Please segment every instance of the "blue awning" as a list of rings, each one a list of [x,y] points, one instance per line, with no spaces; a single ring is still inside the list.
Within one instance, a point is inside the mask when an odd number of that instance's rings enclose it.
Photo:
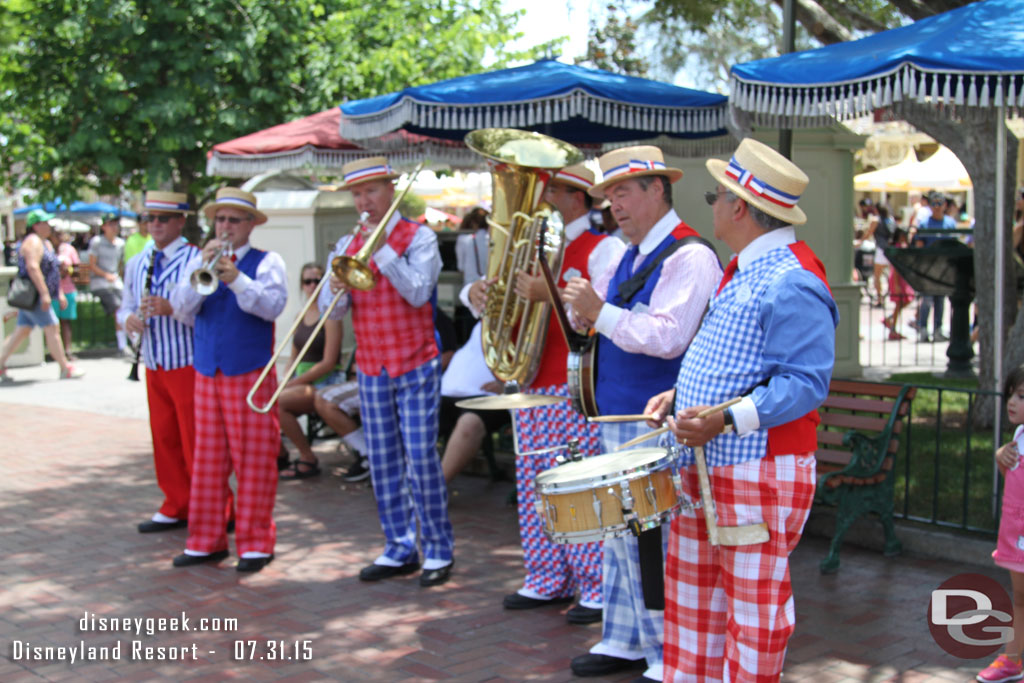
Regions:
[[[801,124],[800,119],[829,117],[846,118],[860,116],[901,101],[927,102],[939,106],[1024,107],[1024,3],[1019,0],[985,0],[858,40],[736,65],[731,70],[731,107],[758,114],[779,117],[778,123]]]
[[[452,79],[341,105],[340,135],[352,139],[374,138],[400,129],[433,137],[460,140],[471,130],[490,127],[517,128],[541,132],[575,144],[611,142],[642,139],[664,134],[682,138],[702,138],[725,134],[727,97],[629,76],[544,60],[530,65]]]
[[[69,207],[59,199],[42,204],[35,204],[13,210],[15,215],[21,215],[35,209],[43,209],[48,212],[60,215],[75,214],[93,214],[114,213],[121,217],[136,218],[137,213],[103,202],[91,202],[75,201]]]

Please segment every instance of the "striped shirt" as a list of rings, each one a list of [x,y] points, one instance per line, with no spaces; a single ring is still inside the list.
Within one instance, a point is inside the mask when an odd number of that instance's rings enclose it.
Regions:
[[[194,315],[182,315],[177,310],[173,316],[154,316],[147,321],[143,341],[143,359],[148,370],[160,369],[171,370],[193,365],[193,333]],[[155,275],[152,281],[150,294],[169,299],[172,291],[185,275],[185,267],[199,252],[198,248],[190,244],[183,238],[179,238],[163,249],[164,256],[159,277]],[[137,314],[143,297],[147,275],[156,247],[154,243],[148,243],[140,253],[130,259],[125,270],[125,283],[121,306],[117,314],[117,320],[123,325],[130,314]]]

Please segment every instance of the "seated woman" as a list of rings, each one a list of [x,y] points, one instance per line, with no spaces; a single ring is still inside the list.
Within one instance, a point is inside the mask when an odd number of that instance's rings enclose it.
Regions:
[[[288,380],[278,400],[281,427],[283,432],[296,447],[301,455],[280,475],[285,478],[302,479],[318,475],[321,471],[316,457],[297,419],[301,415],[313,412],[317,385],[336,384],[344,379],[339,366],[342,332],[342,320],[328,320],[315,338],[301,363],[297,366],[295,376]],[[310,306],[295,334],[292,352],[294,357],[306,343],[320,316],[318,306]],[[300,287],[307,301],[324,274],[322,267],[315,263],[307,263],[301,268]],[[282,445],[281,458],[287,458],[287,453]]]

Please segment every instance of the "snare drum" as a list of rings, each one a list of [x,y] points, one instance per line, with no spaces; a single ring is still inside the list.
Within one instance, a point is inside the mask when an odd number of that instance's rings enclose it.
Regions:
[[[622,536],[635,531],[654,528],[675,515],[682,505],[681,483],[672,466],[678,458],[675,452],[660,448],[642,448],[606,454],[560,465],[538,475],[535,480],[537,513],[546,520],[545,530],[552,541],[558,543],[582,543]]]

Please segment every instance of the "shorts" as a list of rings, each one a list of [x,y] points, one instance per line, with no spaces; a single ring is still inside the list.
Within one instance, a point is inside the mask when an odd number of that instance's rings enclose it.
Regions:
[[[455,405],[458,402],[471,397],[458,397],[442,396],[439,420],[439,435],[446,438],[451,434],[455,427],[457,421],[463,414],[468,412],[477,415],[482,421],[488,434],[493,434],[512,422],[509,410],[476,410],[461,408]]]
[[[313,386],[322,387],[343,383],[345,380],[343,369],[337,367],[326,375],[313,382]],[[309,361],[302,361],[297,364],[293,376],[300,376],[313,367],[317,363]]]
[[[52,309],[49,307],[45,309],[36,308],[30,311],[22,309],[18,311],[16,326],[21,327],[41,327],[56,326],[58,322],[57,318]]]
[[[122,290],[117,288],[105,288],[107,289],[92,290],[92,294],[98,298],[104,310],[107,315],[114,315],[121,305],[122,297]]]
[[[357,381],[353,380],[327,386],[318,391],[318,395],[324,400],[335,405],[350,417],[354,417],[360,414],[359,405],[359,393]]]
[[[54,299],[52,302],[53,311],[59,320],[77,320],[77,291],[64,294],[67,301],[67,308],[63,310],[60,309],[59,299]]]

